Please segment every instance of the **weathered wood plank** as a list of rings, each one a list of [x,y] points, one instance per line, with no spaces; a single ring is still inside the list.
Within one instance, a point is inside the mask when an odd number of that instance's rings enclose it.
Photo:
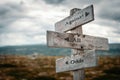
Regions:
[[[108,39],[106,38],[97,37],[86,35],[82,35],[74,33],[62,33],[50,31],[47,31],[47,45],[50,47],[58,47],[65,48],[80,49],[93,49],[93,48],[97,50],[108,50],[109,46],[108,48]]]
[[[96,50],[87,50],[89,51],[84,51],[85,53],[81,55],[77,54],[78,55],[73,55],[62,58],[56,60],[56,72],[62,72],[67,71],[80,69],[84,68],[93,67],[97,65],[97,57],[95,51]]]
[[[79,26],[94,20],[94,14],[93,9],[93,5],[91,5],[81,10],[79,10],[72,15],[67,17],[64,19],[60,21],[55,24],[55,31],[60,32],[64,32]]]

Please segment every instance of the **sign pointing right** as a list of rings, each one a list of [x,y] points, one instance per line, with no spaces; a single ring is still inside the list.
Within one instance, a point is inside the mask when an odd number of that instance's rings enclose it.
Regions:
[[[91,5],[87,7],[74,13],[73,15],[69,16],[64,19],[60,21],[55,24],[55,31],[59,32],[63,32],[68,31],[77,27],[84,24],[94,20],[94,14],[93,9],[93,5]]]

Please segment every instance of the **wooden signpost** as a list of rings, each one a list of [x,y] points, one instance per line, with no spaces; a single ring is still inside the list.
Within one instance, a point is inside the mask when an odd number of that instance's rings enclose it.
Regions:
[[[47,31],[47,45],[50,47],[55,47],[70,48],[72,49],[72,53],[71,56],[69,56],[62,58],[56,60],[56,72],[73,71],[73,79],[76,80],[84,80],[85,76],[84,68],[93,67],[97,66],[97,59],[96,55],[95,50],[108,50],[109,46],[108,45],[108,39],[104,38],[91,36],[87,35],[83,35],[82,30],[82,25],[89,22],[94,20],[94,18],[93,5],[91,5],[87,7],[81,10],[82,9],[75,8],[71,10],[70,14],[71,15],[66,18],[60,21],[55,24],[55,30],[56,32],[51,31]],[[67,33],[65,32],[69,31],[72,33]]]
[[[107,46],[108,42],[108,39],[104,38],[91,36],[87,35],[83,35],[74,33],[62,33],[50,31],[47,31],[48,46],[53,47],[69,48],[76,49],[91,49],[95,48],[97,50],[108,50],[108,44]]]
[[[72,29],[84,24],[94,20],[93,7],[93,5],[91,5],[87,7],[82,10],[79,10],[72,15],[71,15],[64,19],[60,21],[55,24],[55,31],[60,32],[64,32]]]
[[[73,55],[62,58],[56,60],[56,72],[60,72],[74,70],[78,69],[83,68],[93,67],[97,65],[97,58],[95,52],[95,50],[89,50],[91,51],[87,51],[83,52],[86,54],[78,55]]]

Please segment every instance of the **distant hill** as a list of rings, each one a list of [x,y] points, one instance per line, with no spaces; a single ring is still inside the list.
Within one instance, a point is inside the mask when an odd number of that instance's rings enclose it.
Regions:
[[[36,54],[37,52],[37,54],[46,55],[56,56],[59,55],[67,55],[71,53],[71,50],[70,49],[56,48],[50,48],[45,45],[25,45],[21,46],[10,46],[0,47],[0,54],[12,54],[17,55],[15,54],[24,55]]]
[[[15,55],[26,55],[35,54],[46,55],[57,56],[61,56],[70,55],[71,54],[71,50],[70,49],[60,48],[50,48],[45,45],[25,45],[21,46],[10,46],[0,47],[0,54],[8,54],[12,55],[10,54]],[[120,44],[116,44],[118,43],[114,44],[109,44],[110,49],[107,51],[96,51],[98,55],[119,55],[120,57]]]
[[[120,43],[118,44],[119,43],[115,43],[113,44],[109,44],[109,50],[107,51],[95,51],[100,55],[119,55],[120,57]]]

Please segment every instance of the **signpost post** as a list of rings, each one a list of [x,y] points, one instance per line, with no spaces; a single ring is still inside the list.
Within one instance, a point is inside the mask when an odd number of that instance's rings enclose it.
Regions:
[[[81,10],[82,9],[75,8],[70,11],[70,16],[60,21],[55,24],[55,30],[58,32],[48,31],[47,32],[47,45],[50,47],[57,47],[70,48],[72,49],[72,53],[71,56],[69,56],[62,58],[56,60],[56,72],[73,71],[73,79],[76,80],[84,80],[85,76],[85,73],[84,68],[93,67],[95,67],[97,64],[97,58],[95,52],[95,50],[108,50],[108,39],[104,38],[91,36],[87,35],[83,35],[82,29],[82,25],[89,22],[94,20],[94,18],[93,5],[88,6],[88,7]],[[70,31],[70,33],[67,33],[67,31]],[[63,33],[60,33],[61,32]]]

